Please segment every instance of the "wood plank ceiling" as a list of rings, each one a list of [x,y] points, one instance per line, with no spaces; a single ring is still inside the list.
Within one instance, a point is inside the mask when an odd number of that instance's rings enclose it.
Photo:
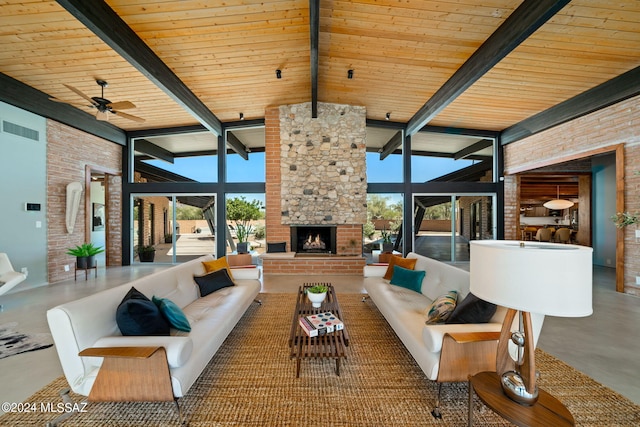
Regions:
[[[383,120],[388,112],[392,121],[408,123],[518,8],[532,3],[513,0],[405,0],[364,0],[356,1],[320,0],[318,51],[318,101],[366,106],[368,119]],[[222,122],[238,121],[241,111],[246,119],[263,118],[266,107],[311,101],[310,1],[297,0],[265,1],[229,0],[220,3],[203,0],[148,1],[140,0],[109,0],[105,2],[206,108]],[[471,76],[473,84],[447,102],[427,123],[436,126],[501,131],[640,66],[640,0],[574,0],[559,10],[487,72]],[[124,131],[194,125],[200,120],[157,83],[152,70],[140,71],[60,5],[66,1],[30,0],[0,0],[0,72],[49,96],[79,105],[81,110],[94,114],[81,98],[63,85],[70,84],[89,96],[101,96],[95,79],[108,80],[105,96],[113,102],[129,100],[138,107],[126,112],[146,119],[143,124],[115,116],[109,121]],[[276,78],[276,70],[281,70],[282,79]],[[348,79],[348,70],[353,70],[353,79]]]

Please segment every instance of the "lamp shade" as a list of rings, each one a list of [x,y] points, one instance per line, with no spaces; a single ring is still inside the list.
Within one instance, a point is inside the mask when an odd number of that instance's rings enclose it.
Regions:
[[[549,209],[556,210],[561,210],[569,208],[573,206],[574,204],[572,201],[563,199],[553,199],[543,204],[543,206]]]
[[[470,292],[482,299],[505,307],[527,312],[562,317],[582,317],[592,314],[592,248],[581,246],[550,243],[525,243],[517,241],[484,240],[471,242],[470,263]]]

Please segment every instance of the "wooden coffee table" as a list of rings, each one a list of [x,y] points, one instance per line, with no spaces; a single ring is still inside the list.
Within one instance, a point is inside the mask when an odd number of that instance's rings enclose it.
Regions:
[[[336,362],[336,374],[340,376],[340,362],[342,358],[346,358],[345,347],[349,345],[349,337],[346,329],[311,338],[304,332],[299,324],[299,317],[330,311],[344,323],[344,319],[337,300],[334,287],[329,283],[305,283],[299,289],[293,316],[289,342],[291,359],[296,358],[296,379],[300,373],[301,360],[313,358],[334,358]],[[319,308],[313,308],[305,293],[305,289],[315,285],[324,285],[329,288],[326,299]]]

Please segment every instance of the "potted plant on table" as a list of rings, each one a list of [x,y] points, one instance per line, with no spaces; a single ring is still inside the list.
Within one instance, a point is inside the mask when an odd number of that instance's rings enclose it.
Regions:
[[[237,250],[238,254],[243,254],[248,253],[249,248],[248,245],[248,239],[249,235],[253,233],[253,226],[249,225],[238,224],[236,230],[236,235],[238,239]]]
[[[306,289],[307,297],[311,301],[314,308],[320,308],[321,304],[325,299],[329,288],[325,285],[315,285]]]
[[[136,249],[140,262],[153,262],[155,257],[155,250],[154,246],[150,245],[141,245],[136,248]]]
[[[96,246],[92,243],[84,243],[74,248],[70,248],[66,253],[76,257],[76,269],[82,269],[95,268],[97,264],[97,261],[94,256],[105,251],[101,246]]]

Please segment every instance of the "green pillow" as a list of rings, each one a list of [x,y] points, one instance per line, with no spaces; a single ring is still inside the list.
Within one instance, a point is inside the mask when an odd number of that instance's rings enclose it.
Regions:
[[[189,332],[191,331],[191,327],[187,318],[183,311],[171,300],[164,298],[158,298],[153,295],[152,300],[159,309],[162,314],[167,320],[172,327],[181,331]]]
[[[451,290],[448,293],[437,298],[426,311],[427,319],[426,324],[431,324],[444,323],[455,309],[457,301],[457,291]]]
[[[414,291],[419,293],[421,292],[422,282],[425,276],[426,271],[422,270],[412,270],[408,269],[395,265],[394,264],[393,273],[389,284],[400,286]]]

